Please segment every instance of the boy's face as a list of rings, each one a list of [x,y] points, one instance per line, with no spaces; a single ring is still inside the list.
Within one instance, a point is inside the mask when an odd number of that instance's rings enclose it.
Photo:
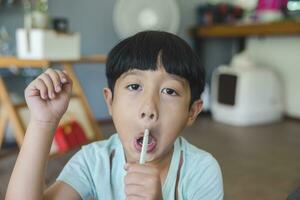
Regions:
[[[184,127],[193,123],[202,108],[202,100],[195,101],[189,110],[191,96],[189,83],[184,79],[178,76],[167,73],[163,67],[159,67],[154,71],[133,70],[125,73],[117,79],[114,89],[114,96],[109,88],[104,88],[104,96],[111,116],[124,148],[126,156],[128,162],[135,162],[139,160],[142,144],[142,137],[145,129],[148,128],[150,131],[148,146],[147,161],[152,161],[159,160],[170,154],[175,141]]]

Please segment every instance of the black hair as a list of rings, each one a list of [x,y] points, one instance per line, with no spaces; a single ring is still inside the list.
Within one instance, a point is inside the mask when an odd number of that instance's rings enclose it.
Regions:
[[[166,72],[179,76],[187,80],[191,89],[191,99],[190,106],[195,100],[200,99],[200,96],[204,89],[205,81],[205,72],[203,67],[201,66],[199,58],[189,45],[181,38],[171,33],[160,31],[143,31],[121,41],[109,52],[106,65],[106,75],[108,82],[108,86],[113,93],[114,89],[115,83],[122,74],[133,69],[146,70],[156,70],[158,67],[158,58],[166,71]]]

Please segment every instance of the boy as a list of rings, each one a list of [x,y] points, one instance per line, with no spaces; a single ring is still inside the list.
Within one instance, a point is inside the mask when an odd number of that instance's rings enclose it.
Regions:
[[[118,134],[111,136],[108,140],[96,142],[83,147],[67,164],[54,184],[44,191],[44,173],[54,132],[59,121],[67,108],[71,93],[72,82],[66,73],[49,69],[30,84],[25,91],[26,100],[31,113],[31,118],[21,150],[10,181],[6,198],[7,200],[18,199],[34,200],[47,199],[96,199],[107,200],[114,199],[121,200],[125,199],[170,200],[175,199],[202,200],[219,200],[223,199],[222,175],[217,161],[208,153],[196,148],[179,136],[183,128],[192,124],[201,110],[202,102],[200,98],[204,85],[204,70],[200,67],[198,58],[189,46],[180,38],[170,33],[155,31],[144,31],[122,41],[113,48],[109,54],[106,69],[106,74],[108,81],[108,87],[103,90],[104,97]],[[146,164],[138,164],[143,140],[143,133],[146,128],[150,131],[147,149]]]

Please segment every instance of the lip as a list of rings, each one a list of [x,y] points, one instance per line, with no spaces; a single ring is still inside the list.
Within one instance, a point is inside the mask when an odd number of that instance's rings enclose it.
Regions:
[[[153,136],[150,132],[149,137],[149,142],[151,143],[148,143],[147,152],[148,153],[150,153],[154,151],[156,147],[157,143],[157,141],[155,137],[153,137]],[[142,133],[141,135],[135,138],[134,139],[133,144],[135,149],[139,152],[141,152],[142,148],[142,146],[139,142],[138,144],[138,139],[139,139],[144,136],[143,135]]]

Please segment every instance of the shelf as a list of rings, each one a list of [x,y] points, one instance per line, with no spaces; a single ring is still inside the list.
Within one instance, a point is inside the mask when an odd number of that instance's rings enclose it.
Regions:
[[[198,27],[200,26],[194,27],[190,30],[191,35],[194,37],[235,37],[258,36],[264,36],[287,35],[300,35],[300,21],[279,21],[281,22],[265,23],[242,24],[231,24],[213,25]]]
[[[89,56],[84,56],[77,60],[37,60],[23,59],[19,59],[15,57],[11,56],[0,56],[0,68],[6,68],[10,66],[14,66],[20,68],[35,68],[48,67],[54,64],[58,64],[65,63],[71,64],[90,63],[103,63],[103,65],[106,61],[107,56],[105,55],[93,55]]]

